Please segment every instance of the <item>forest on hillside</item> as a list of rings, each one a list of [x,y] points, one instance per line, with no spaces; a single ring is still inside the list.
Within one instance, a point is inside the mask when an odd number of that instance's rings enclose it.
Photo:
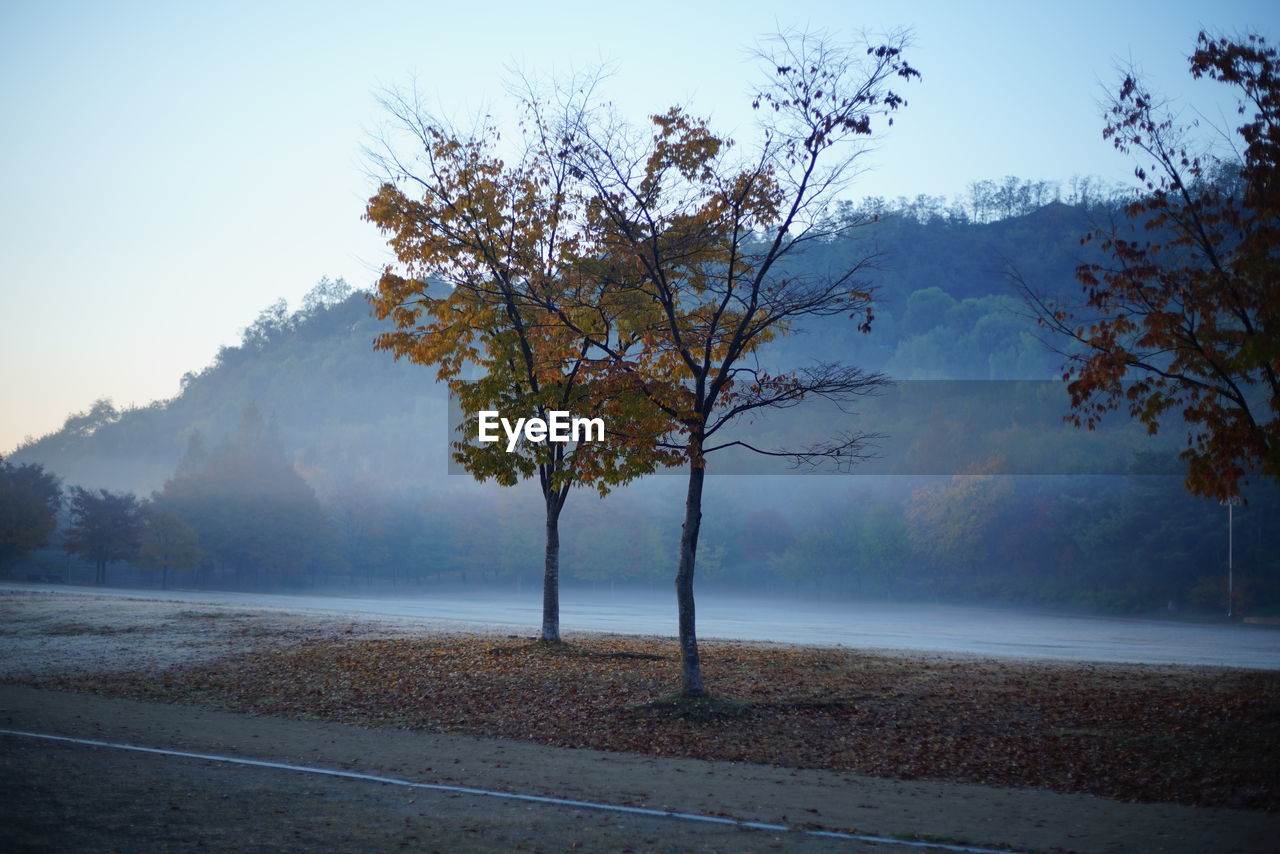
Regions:
[[[841,475],[748,467],[711,479],[699,558],[700,583],[758,591],[956,602],[1003,602],[1121,612],[1220,612],[1226,607],[1227,509],[1187,494],[1178,459],[1182,437],[1122,423],[1098,434],[1061,423],[1069,404],[1060,377],[1063,356],[1048,346],[1013,278],[1030,281],[1047,294],[1076,293],[1075,269],[1097,249],[1081,245],[1081,235],[1129,200],[1121,191],[1082,179],[1067,186],[1009,178],[975,183],[966,198],[866,199],[837,208],[836,215],[868,223],[811,247],[798,263],[819,272],[854,255],[873,259],[864,276],[875,297],[875,318],[867,334],[845,316],[822,318],[770,344],[767,358],[783,366],[836,358],[899,380],[900,389],[858,408],[857,427],[879,434],[880,459]],[[138,495],[135,512],[153,521],[139,526],[133,554],[107,561],[112,579],[187,587],[277,589],[422,588],[491,584],[535,590],[541,574],[540,505],[531,483],[504,488],[449,471],[449,396],[428,368],[396,361],[370,344],[388,326],[372,317],[366,293],[323,279],[293,312],[280,300],[265,310],[208,367],[186,374],[175,398],[121,411],[106,399],[68,418],[62,429],[22,445],[5,462],[41,466],[65,487]],[[680,479],[656,473],[601,498],[586,489],[569,496],[562,525],[564,578],[579,584],[667,585],[677,558],[670,531],[679,527]],[[1280,612],[1280,527],[1275,486],[1254,484],[1234,512],[1235,610],[1253,613]],[[93,576],[92,560],[63,553],[74,522],[68,505],[48,546],[5,562],[9,577],[85,581]],[[806,427],[779,421],[762,435]]]

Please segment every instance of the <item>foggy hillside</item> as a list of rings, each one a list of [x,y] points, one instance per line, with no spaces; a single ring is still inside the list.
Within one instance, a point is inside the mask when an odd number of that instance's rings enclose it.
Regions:
[[[233,431],[244,407],[252,403],[277,424],[283,444],[317,489],[335,472],[370,475],[391,489],[418,485],[444,462],[445,396],[431,370],[396,361],[371,347],[374,336],[392,327],[373,318],[364,295],[342,282],[323,280],[292,313],[281,299],[244,328],[240,345],[222,348],[212,364],[186,373],[176,398],[119,412],[109,400],[69,417],[63,428],[14,450],[14,462],[40,462],[67,482],[146,493],[159,488],[172,473],[193,433],[215,442]],[[849,216],[880,216],[845,239],[813,247],[803,261],[816,270],[831,266],[834,258],[872,258],[865,280],[877,291],[876,321],[868,335],[843,318],[826,318],[774,344],[769,355],[780,361],[838,358],[903,379],[1045,379],[1057,376],[1058,358],[1042,346],[1007,273],[1010,258],[1018,258],[1018,271],[1051,293],[1076,288],[1073,271],[1081,256],[1079,238],[1096,206],[1055,203],[995,222],[976,221],[965,211],[932,197],[889,204],[876,198],[844,212]]]
[[[262,312],[210,366],[186,374],[176,398],[121,412],[106,400],[11,455],[14,463],[40,463],[64,483],[151,496],[190,527],[201,558],[175,574],[179,586],[285,588],[497,583],[535,590],[542,566],[538,490],[528,483],[505,489],[447,473],[448,398],[429,368],[396,361],[371,343],[387,327],[371,317],[368,301],[344,283],[323,280],[292,313],[281,301]],[[1011,423],[977,428],[992,407],[979,396],[907,383],[924,402],[905,414],[886,402],[868,404],[856,425],[885,434],[882,467],[853,477],[741,474],[712,480],[698,559],[700,583],[759,591],[941,601],[1002,601],[1122,611],[1218,607],[1224,519],[1220,507],[1185,494],[1176,458],[1177,435],[1151,442],[1135,424],[1102,437],[1062,426],[1066,395],[1048,385],[1030,387],[1041,408]],[[814,245],[799,263],[818,271],[853,257],[871,259],[865,279],[876,290],[876,318],[869,335],[845,317],[826,318],[769,346],[767,357],[781,364],[836,358],[907,381],[1054,380],[1062,358],[1045,347],[1010,277],[1011,269],[1045,293],[1075,293],[1081,233],[1118,202],[1075,187],[1064,204],[1044,185],[1010,179],[975,185],[969,199],[867,200],[840,215],[869,219],[849,237]],[[602,498],[581,489],[570,496],[563,520],[564,574],[570,584],[666,586],[671,578],[682,488],[679,478],[655,475]],[[1235,516],[1241,604],[1263,610],[1278,606],[1275,488],[1254,488]],[[27,559],[36,575],[78,578],[86,571],[50,549]],[[764,439],[815,424],[762,424]],[[119,566],[115,571],[140,583],[155,583],[145,571]],[[728,459],[710,471],[736,470]]]

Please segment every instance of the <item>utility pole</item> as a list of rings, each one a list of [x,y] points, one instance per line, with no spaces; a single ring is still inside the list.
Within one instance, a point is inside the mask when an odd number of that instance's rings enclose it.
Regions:
[[[1227,618],[1233,618],[1233,513],[1234,507],[1243,504],[1242,499],[1236,495],[1226,499],[1221,499],[1218,504],[1228,506],[1228,609]]]

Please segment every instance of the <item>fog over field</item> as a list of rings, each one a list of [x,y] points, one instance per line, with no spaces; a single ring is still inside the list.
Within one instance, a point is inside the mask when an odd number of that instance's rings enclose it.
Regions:
[[[1066,661],[1235,667],[1280,670],[1280,629],[1256,625],[1203,625],[1150,620],[1064,615],[1012,608],[983,608],[941,605],[850,602],[839,603],[809,598],[766,599],[738,594],[710,592],[700,596],[698,617],[702,638],[866,649]],[[536,598],[497,591],[432,595],[304,595],[198,591],[167,591],[0,584],[0,591],[40,590],[88,595],[241,606],[247,608],[349,615],[353,620],[368,621],[382,617],[419,619],[424,631],[483,631],[535,636],[542,616]],[[561,605],[562,627],[566,633],[591,632],[669,636],[675,635],[675,611],[669,594],[632,591],[614,592],[573,589],[564,592]]]
[[[869,273],[882,302],[870,334],[859,333],[845,318],[825,318],[770,345],[768,358],[784,367],[840,358],[898,378],[897,384],[842,411],[821,401],[741,423],[734,434],[765,448],[802,445],[846,430],[874,432],[869,458],[838,474],[732,448],[711,455],[698,556],[698,587],[709,592],[851,601],[1024,605],[1104,614],[1202,618],[1227,615],[1228,550],[1231,554],[1232,610],[1238,615],[1280,615],[1280,525],[1274,484],[1246,485],[1247,504],[1231,510],[1187,493],[1178,452],[1184,439],[1173,425],[1154,436],[1119,412],[1091,432],[1062,422],[1070,407],[1064,384],[1052,379],[1057,362],[991,257],[1027,256],[1026,274],[1065,294],[1073,288],[1080,233],[1090,218],[1115,215],[1117,202],[1106,196],[1037,205],[1030,190],[1012,217],[950,221],[939,201],[894,204],[862,236],[814,246],[803,269],[822,269],[879,245],[886,269]],[[5,463],[42,466],[63,485],[132,493],[167,514],[179,543],[166,570],[160,558],[114,560],[104,568],[108,584],[353,595],[395,589],[428,596],[488,585],[538,606],[545,526],[536,479],[506,487],[477,481],[449,457],[450,404],[429,368],[397,361],[371,347],[384,325],[370,316],[367,298],[343,282],[324,280],[294,312],[279,304],[264,313],[210,365],[186,375],[182,395],[146,407],[121,409],[108,400],[67,418],[64,428],[21,447]],[[602,498],[589,489],[570,490],[560,518],[560,570],[567,592],[596,584],[627,592],[668,591],[676,569],[687,466],[643,476]],[[46,546],[0,568],[9,579],[90,583],[94,565],[65,551],[69,507]]]

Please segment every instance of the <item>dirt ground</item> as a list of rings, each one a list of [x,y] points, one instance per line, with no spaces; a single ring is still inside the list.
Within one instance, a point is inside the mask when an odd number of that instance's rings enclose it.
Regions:
[[[602,850],[615,851],[793,851],[871,850],[870,846],[847,846],[811,837],[684,823],[675,829],[670,820],[612,814],[561,806],[527,804],[437,792],[409,791],[379,783],[302,777],[295,772],[229,765],[190,759],[129,754],[78,745],[33,743],[26,739],[0,736],[0,816],[7,838],[5,850],[61,852],[218,851],[295,852],[428,850],[441,852]]]
[[[1155,804],[1130,804],[1079,794],[863,777],[845,773],[550,747],[505,740],[272,717],[10,685],[0,686],[0,728],[361,772],[409,780],[689,812],[805,827],[1028,851],[1270,851],[1280,837],[1280,819],[1274,813]],[[780,833],[423,790],[286,771],[0,735],[0,823],[19,851],[225,850],[575,850],[618,851],[922,850]],[[0,678],[31,683],[68,674],[191,667],[248,651],[282,649],[305,640],[422,637],[422,625],[391,621],[355,623],[340,615],[239,610],[220,606],[56,594],[7,594],[0,598]]]

